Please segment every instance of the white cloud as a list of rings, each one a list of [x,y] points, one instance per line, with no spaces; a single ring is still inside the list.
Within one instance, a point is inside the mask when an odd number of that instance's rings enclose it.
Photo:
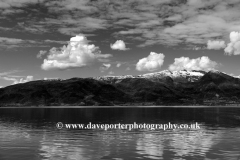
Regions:
[[[21,71],[19,70],[13,70],[9,71],[0,73],[0,77],[5,76],[7,76]]]
[[[17,79],[17,78],[13,76],[14,77],[9,76],[7,77],[0,77],[3,79],[9,81],[13,81],[13,84],[24,83],[28,82],[33,80],[33,76],[27,76],[24,78]]]
[[[61,19],[58,20],[54,19],[55,21],[55,23],[60,24],[62,23],[71,24],[72,27],[61,25],[59,27],[58,31],[63,34],[70,35],[76,35],[76,33],[80,33],[79,32],[84,30],[85,31],[91,32],[98,29],[106,29],[108,25],[107,22],[107,20],[99,18],[95,18],[90,16],[88,17],[79,18],[77,14],[76,17],[72,17],[68,15],[66,16],[62,16]]]
[[[128,50],[128,48],[126,48],[126,46],[124,42],[125,41],[119,40],[117,40],[114,44],[110,44],[111,49],[116,50]]]
[[[123,64],[120,63],[117,63],[116,67],[120,68],[119,67]]]
[[[123,36],[125,39],[135,41],[137,40],[141,43],[137,46],[147,46],[159,44],[166,45],[177,45],[181,44],[192,45],[205,45],[211,39],[221,39],[226,41],[227,36],[231,31],[238,30],[240,26],[239,11],[239,6],[238,0],[208,0],[191,0],[181,1],[161,0],[137,0],[121,1],[97,0],[89,2],[89,0],[83,0],[79,1],[68,0],[64,1],[44,1],[44,6],[49,10],[48,16],[42,17],[37,21],[34,18],[24,23],[19,22],[17,26],[10,28],[1,28],[16,31],[24,31],[32,33],[47,33],[54,30],[63,34],[71,35],[75,35],[81,32],[88,33],[99,30],[109,30],[118,31],[112,34],[116,37]],[[19,15],[19,12],[23,12],[24,8],[27,8],[34,4],[39,4],[39,0],[4,0],[4,2],[0,1],[1,13],[5,12],[7,15],[11,14],[11,16]],[[28,10],[28,12],[34,16],[36,11],[40,12],[42,11],[37,9],[33,11]],[[54,19],[51,16],[56,15]],[[3,16],[3,18],[10,18]]]
[[[44,77],[43,80],[58,80],[61,79],[56,77],[54,78],[50,78]]]
[[[136,69],[139,71],[154,71],[160,69],[163,64],[165,56],[164,54],[160,53],[159,54],[154,52],[151,52],[149,56],[141,59],[139,59],[138,63],[136,65]]]
[[[132,68],[128,67],[127,66],[126,71],[128,71]]]
[[[35,0],[19,0],[21,1],[17,0],[3,0],[5,1],[0,1],[0,8],[9,8],[13,6],[17,6],[18,7],[24,5],[28,3],[36,3],[39,1]]]
[[[224,49],[226,50],[224,50],[227,55],[240,55],[240,32],[231,32],[230,35],[230,43],[228,43],[227,47]]]
[[[190,0],[186,1],[177,1],[170,6],[169,5],[159,4],[151,5],[149,0],[144,3],[146,4],[139,3],[135,5],[136,10],[132,9],[131,11],[126,4],[124,12],[117,15],[117,16],[121,16],[125,15],[118,25],[123,26],[130,26],[130,30],[123,29],[114,35],[119,36],[124,35],[124,38],[135,40],[135,37],[142,37],[143,41],[139,40],[141,44],[137,46],[147,46],[159,44],[164,44],[170,46],[170,45],[175,46],[183,43],[187,45],[202,45],[206,44],[209,39],[222,39],[226,41],[226,37],[229,32],[233,30],[239,29],[240,25],[240,20],[237,15],[239,15],[239,4],[237,0],[229,0],[227,4],[224,0]],[[140,24],[154,21],[157,22],[162,23],[162,25],[158,24],[151,25],[150,28]],[[136,15],[138,11],[135,11],[141,8],[141,14]],[[148,12],[152,16],[146,16],[144,11]],[[158,13],[162,13],[156,17],[154,16]]]
[[[7,80],[5,81],[10,81],[14,82],[11,84],[15,84],[28,82],[33,80],[33,76],[26,76],[12,75],[15,73],[21,72],[21,70],[13,70],[9,71],[0,73],[0,79]]]
[[[46,59],[44,59],[44,61],[41,67],[45,70],[56,69],[64,69],[82,67],[90,65],[97,60],[107,59],[108,58],[112,56],[113,55],[107,54],[101,54],[99,48],[92,44],[88,44],[88,40],[86,38],[83,34],[79,34],[74,37],[71,38],[69,43],[67,46],[63,46],[60,50],[56,48],[55,47],[50,50],[48,55]]]
[[[190,59],[189,57],[185,57],[175,58],[174,63],[169,66],[169,70],[173,71],[186,70],[202,70],[206,71],[215,69],[218,65],[218,63],[209,59],[209,58],[205,56],[194,59]]]
[[[225,42],[223,41],[212,40],[214,41],[210,40],[208,40],[207,47],[207,49],[211,49],[218,50],[226,47]]]
[[[42,50],[41,49],[37,55],[37,58],[41,59],[47,52],[48,51]]]
[[[65,44],[67,42],[65,41],[52,40],[46,39],[48,40],[44,40],[44,42],[49,43],[54,43],[61,44]]]
[[[174,15],[167,18],[164,20],[173,21],[180,21],[182,19],[182,15],[176,14],[178,15]]]
[[[101,67],[99,68],[101,72],[103,72],[107,70],[111,67],[111,64],[109,64],[103,63]]]
[[[37,33],[50,32],[54,30],[63,34],[71,35],[75,35],[80,32],[88,32],[99,30],[116,30],[115,37],[123,35],[128,40],[134,40],[138,39],[141,41],[139,46],[147,46],[159,44],[170,45],[187,44],[198,44],[202,45],[206,44],[209,39],[222,39],[226,41],[226,37],[230,31],[238,30],[240,26],[239,11],[239,0],[209,0],[187,0],[183,1],[159,0],[137,0],[121,1],[97,0],[93,1],[85,0],[78,1],[74,0],[67,0],[63,1],[44,1],[44,5],[49,12],[46,17],[40,17],[37,22],[34,18],[25,22],[26,23],[19,22],[17,26],[7,29],[15,31],[24,31],[32,33]],[[0,2],[1,13],[5,13],[12,16],[19,15],[20,12],[34,4],[39,4],[39,0],[5,0]],[[35,12],[42,12],[37,8],[35,11],[28,10],[28,14],[36,15]],[[3,18],[10,18],[3,15]],[[54,19],[51,16],[56,15]]]
[[[10,38],[4,37],[0,37],[0,41],[1,43],[12,44],[18,44],[23,42],[23,40],[22,39]]]
[[[112,71],[111,70],[108,74],[109,74],[111,75],[115,73]]]
[[[36,40],[22,39],[12,38],[4,37],[0,37],[0,48],[5,48],[9,49],[13,48],[30,47],[48,47],[47,45],[48,41]]]
[[[21,83],[25,83],[33,80],[33,76],[28,76],[24,79],[25,78],[21,78],[19,81],[15,81],[14,84]]]

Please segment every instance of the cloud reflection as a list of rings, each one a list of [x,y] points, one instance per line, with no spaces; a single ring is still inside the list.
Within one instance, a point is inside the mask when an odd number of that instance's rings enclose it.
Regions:
[[[200,130],[188,131],[184,131],[178,132],[172,135],[171,138],[170,144],[169,144],[171,148],[170,150],[175,152],[175,156],[185,157],[186,156],[196,156],[196,154],[200,156],[206,155],[206,154],[214,144],[218,143],[217,138],[220,137],[220,133],[215,130],[211,131],[207,131],[206,129],[202,129]]]
[[[154,159],[158,159],[163,156],[163,142],[164,138],[163,136],[158,134],[146,133],[147,134],[143,134],[143,136],[137,140],[136,146],[137,152],[138,154],[145,155],[144,157]]]

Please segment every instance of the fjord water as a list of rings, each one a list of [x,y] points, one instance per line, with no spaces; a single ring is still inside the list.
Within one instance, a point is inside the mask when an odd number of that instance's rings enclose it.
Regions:
[[[180,108],[167,107],[155,108],[147,108],[129,107],[127,108],[0,108],[0,160],[96,160],[100,159],[113,160],[131,160],[140,159],[149,160],[153,159],[176,160],[236,160],[240,159],[240,108],[227,107],[199,108],[194,107]],[[105,130],[56,129],[56,122],[71,123],[90,123],[112,124],[119,123],[126,124],[135,123],[161,124],[170,122],[173,123],[185,123],[189,124],[199,122],[201,129],[195,130],[151,130],[137,129],[129,131],[127,130]]]

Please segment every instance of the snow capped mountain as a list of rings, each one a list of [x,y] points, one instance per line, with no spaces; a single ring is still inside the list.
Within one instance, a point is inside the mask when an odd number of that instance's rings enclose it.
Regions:
[[[135,78],[135,76],[129,75],[122,75],[120,76],[103,76],[95,77],[92,79],[101,80],[99,81],[104,80],[106,81],[107,80],[119,80],[129,78]]]
[[[174,71],[172,72],[168,70],[166,70],[162,71],[153,73],[149,73],[141,75],[135,76],[131,75],[113,76],[103,76],[92,78],[101,81],[113,82],[116,83],[124,79],[131,78],[142,78],[149,79],[155,81],[157,81],[165,79],[170,77],[171,78],[175,81],[186,82],[194,82],[199,80],[199,79],[207,73],[204,71],[198,71],[194,70],[190,71],[184,70],[178,71]]]
[[[40,80],[28,82],[27,84],[17,84],[0,89],[0,106],[13,106],[14,103],[17,106],[41,106],[80,105],[97,105],[108,106],[119,105],[145,104],[162,105],[193,105],[191,104],[207,105],[216,104],[216,97],[221,100],[221,104],[239,104],[240,94],[240,79],[235,78],[222,72],[216,71],[211,71],[207,72],[201,71],[188,71],[184,70],[180,71],[173,71],[173,72],[165,70],[160,72],[144,74],[136,76],[129,75],[117,76],[107,76],[92,78],[73,78],[65,80],[60,80],[56,79],[50,80]]]
[[[172,72],[168,70],[164,70],[164,71],[154,73],[150,73],[141,75],[142,77],[151,79],[152,78],[163,78],[169,76],[167,77],[171,77],[174,80],[186,81],[190,82],[194,82],[200,79],[206,72],[202,71],[196,71],[194,70],[190,71],[184,70],[178,71],[174,71]]]

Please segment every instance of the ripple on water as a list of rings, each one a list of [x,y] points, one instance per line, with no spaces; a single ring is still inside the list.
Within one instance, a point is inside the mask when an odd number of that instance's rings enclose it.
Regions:
[[[197,130],[154,130],[134,130],[130,131],[126,130],[68,130],[64,129],[60,130],[56,129],[55,125],[65,114],[65,112],[56,116],[53,111],[45,115],[42,113],[44,117],[44,121],[33,119],[23,119],[11,118],[11,116],[16,117],[20,115],[21,109],[0,119],[0,160],[28,160],[90,160],[105,159],[126,160],[145,159],[143,160],[158,159],[188,160],[197,159],[211,160],[218,159],[235,160],[239,157],[240,143],[240,128],[234,119],[219,116],[219,119],[209,117],[209,111],[206,118],[205,112],[201,112],[201,116],[197,118],[201,124],[201,129]],[[142,122],[161,123],[169,121],[169,117],[175,121],[181,123],[190,123],[195,120],[198,112],[191,114],[191,109],[188,108],[186,112],[184,108],[179,111],[179,108],[173,115],[174,109],[169,111],[153,108],[148,110],[147,113],[145,108],[135,110],[119,109],[116,116],[112,114],[116,112],[111,112],[105,109],[104,111],[91,109],[91,117],[98,118],[95,122],[109,122],[109,118],[113,122],[129,123],[129,118],[131,121]],[[83,118],[86,111],[86,118],[84,122],[91,121],[86,109],[78,111]],[[99,115],[105,115],[101,117],[93,116],[99,112],[103,112]],[[80,123],[81,118],[74,117],[79,121],[75,123]],[[69,121],[74,122],[71,118]],[[69,109],[67,113],[71,113]],[[36,115],[35,111],[31,111]]]

